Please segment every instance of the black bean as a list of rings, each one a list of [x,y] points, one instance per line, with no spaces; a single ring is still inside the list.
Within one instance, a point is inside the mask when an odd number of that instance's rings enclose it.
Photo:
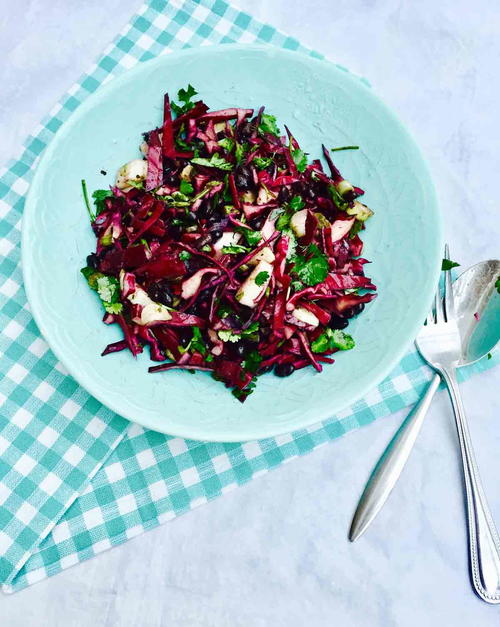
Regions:
[[[216,241],[222,237],[222,231],[218,229],[211,231],[211,233],[212,241]]]
[[[197,216],[194,212],[190,211],[185,215],[184,220],[184,222],[188,225],[193,225],[197,223]]]
[[[316,193],[313,187],[307,187],[304,194],[307,199],[314,200],[316,197]]]
[[[269,364],[269,365],[260,368],[258,372],[259,375],[264,374],[269,372],[273,369],[274,365],[273,364]]]
[[[345,313],[346,317],[350,318],[358,315],[363,311],[365,307],[364,303],[358,303],[352,307],[346,312]]]
[[[331,329],[339,329],[339,330],[343,329],[347,327],[349,323],[348,319],[332,314],[329,322],[328,325]]]
[[[281,188],[278,195],[278,200],[281,204],[289,201],[291,195],[288,187],[281,187]]]
[[[243,358],[246,354],[248,349],[244,342],[239,342],[234,345],[233,349],[235,353],[238,357]]]
[[[173,296],[168,281],[164,280],[160,280],[152,284],[149,289],[148,293],[151,299],[159,303],[167,306],[171,306],[173,301]]]
[[[283,377],[288,377],[294,372],[295,368],[293,364],[289,362],[287,363],[282,363],[275,366],[274,372],[276,376]]]
[[[243,191],[247,191],[253,189],[255,186],[252,170],[247,166],[241,165],[243,166],[239,166],[235,172],[235,183],[238,190]]]
[[[189,344],[190,343],[192,338],[192,334],[183,330],[183,331],[179,333],[179,343],[181,347],[186,348]]]
[[[254,219],[249,223],[251,227],[255,230],[259,230],[263,227],[265,220],[265,218],[259,217]]]
[[[87,261],[87,266],[93,269],[97,270],[99,267],[99,260],[98,256],[94,253],[92,253],[87,256],[86,263]]]

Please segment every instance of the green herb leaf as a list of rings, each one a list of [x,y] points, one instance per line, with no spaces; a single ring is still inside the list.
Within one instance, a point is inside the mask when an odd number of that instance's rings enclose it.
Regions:
[[[243,365],[244,369],[254,374],[258,372],[261,363],[263,358],[257,350],[252,350],[245,358]]]
[[[119,300],[120,296],[120,288],[118,280],[114,277],[106,275],[89,267],[85,267],[80,270],[86,279],[90,288],[97,292],[107,313],[120,313],[123,308],[122,304]]]
[[[194,103],[191,102],[191,98],[197,94],[197,92],[189,83],[187,89],[180,89],[178,92],[178,100],[184,104],[179,105],[174,102],[171,102],[171,108],[178,116],[188,111],[194,107]]]
[[[229,315],[233,313],[233,309],[228,305],[223,303],[219,307],[217,311],[217,316],[222,319],[226,318]]]
[[[291,282],[290,286],[293,291],[296,292],[297,292],[303,289],[304,288],[304,284],[298,279],[293,279]]]
[[[303,208],[304,208],[305,204],[303,200],[299,195],[296,195],[292,197],[292,198],[289,202],[289,206],[295,213]]]
[[[492,359],[492,354],[490,353],[487,354],[487,358],[488,360]]]
[[[350,150],[355,150],[359,149],[359,146],[355,146],[354,145],[350,146],[334,147],[330,149],[333,152],[337,151]]]
[[[210,244],[205,244],[207,245],[202,246],[201,251],[206,252],[211,252],[212,248]]]
[[[231,152],[235,144],[235,140],[232,140],[234,139],[227,137],[225,137],[219,141],[218,144],[224,149],[228,152]]]
[[[191,163],[207,167],[211,167],[220,169],[225,170],[231,170],[233,167],[233,165],[219,155],[217,154],[213,154],[210,159],[200,157],[196,157],[191,160]]]
[[[240,164],[244,154],[244,149],[242,145],[236,142],[235,145],[235,157],[237,164]]]
[[[330,339],[327,333],[323,333],[311,343],[311,350],[315,353],[322,353],[326,351],[330,348]]]
[[[219,330],[218,333],[219,338],[224,342],[229,342],[234,343],[238,342],[241,338],[242,337],[238,334],[237,334],[230,330]]]
[[[179,253],[179,258],[181,261],[185,261],[191,258],[192,256],[192,254],[188,251],[184,251],[184,250]]]
[[[196,351],[203,355],[207,353],[207,348],[203,338],[201,330],[197,327],[192,327],[193,336],[191,341],[188,347],[189,350]]]
[[[252,247],[257,245],[260,241],[262,237],[260,231],[255,231],[245,228],[238,228],[238,232],[242,234],[248,245]]]
[[[193,185],[189,182],[185,180],[181,180],[180,185],[180,192],[184,195],[188,195],[192,194],[194,190]]]
[[[495,287],[496,287],[498,293],[500,293],[500,276],[499,276],[496,281],[495,283]]]
[[[291,216],[290,212],[285,212],[280,215],[275,223],[276,230],[283,231],[289,227],[290,221],[292,216]]]
[[[261,157],[255,157],[252,162],[255,166],[257,168],[260,170],[264,170],[267,167],[271,165],[273,161],[271,157],[267,158]]]
[[[272,115],[264,113],[261,118],[259,129],[260,133],[269,133],[278,137],[280,136],[280,131],[277,125],[276,117]]]
[[[255,278],[255,282],[258,287],[262,286],[269,278],[269,273],[266,271],[260,271]]]
[[[311,245],[308,250],[310,257],[299,255],[297,255],[293,271],[303,283],[309,286],[313,286],[325,280],[329,270],[328,259],[316,246]]]
[[[221,252],[224,254],[236,254],[245,253],[249,251],[249,248],[246,247],[241,245],[232,245],[228,246],[222,247]]]
[[[296,149],[291,151],[291,155],[294,162],[299,172],[304,172],[306,168],[307,164],[307,155],[300,149]]]
[[[446,271],[450,270],[455,267],[459,267],[461,265],[460,264],[451,260],[445,259],[443,259],[441,269],[442,271]]]
[[[336,330],[331,331],[330,344],[332,348],[337,348],[341,350],[348,350],[352,349],[355,345],[353,338],[348,334],[341,330],[336,329]]]
[[[101,213],[105,208],[106,210],[105,199],[114,195],[110,190],[95,190],[92,195],[97,212],[97,214]]]

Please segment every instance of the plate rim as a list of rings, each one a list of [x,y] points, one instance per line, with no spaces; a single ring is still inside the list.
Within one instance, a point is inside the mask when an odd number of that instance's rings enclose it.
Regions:
[[[339,73],[368,91],[377,101],[387,115],[413,146],[421,169],[426,178],[425,184],[429,195],[426,203],[432,207],[435,219],[434,226],[437,250],[443,251],[443,219],[430,169],[413,134],[363,77],[353,73],[333,61],[300,52],[263,44],[224,43],[194,48],[187,48],[160,55],[147,61],[138,61],[135,66],[101,85],[82,102],[60,126],[45,149],[36,168],[26,196],[22,219],[21,238],[21,264],[24,288],[33,318],[41,334],[58,360],[62,363],[72,378],[90,395],[115,414],[149,429],[172,436],[193,440],[217,442],[240,442],[263,439],[298,430],[327,419],[356,402],[380,384],[401,360],[414,340],[421,326],[416,317],[407,338],[374,376],[369,385],[365,386],[349,400],[335,410],[319,409],[313,420],[309,417],[292,428],[275,428],[247,430],[242,426],[237,436],[229,434],[213,435],[206,433],[206,429],[188,428],[188,432],[178,427],[161,429],[148,418],[131,418],[108,402],[100,392],[95,390],[92,381],[80,370],[72,365],[72,360],[65,357],[64,353],[45,326],[27,267],[29,245],[27,224],[36,204],[34,197],[45,168],[50,161],[57,146],[57,138],[67,134],[82,116],[109,93],[153,65],[161,65],[174,57],[196,56],[209,50],[221,51],[244,50],[267,53],[272,52],[278,56],[297,57],[313,65],[322,66]],[[430,307],[440,272],[437,262],[434,275],[429,277],[420,299],[425,305],[422,321]]]

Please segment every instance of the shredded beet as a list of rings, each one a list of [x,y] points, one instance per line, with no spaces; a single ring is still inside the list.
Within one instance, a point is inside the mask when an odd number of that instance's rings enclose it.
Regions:
[[[105,324],[119,324],[124,338],[105,347],[103,356],[129,349],[135,357],[147,347],[152,360],[160,363],[148,369],[151,373],[177,369],[206,371],[226,385],[241,402],[253,391],[257,377],[271,370],[281,378],[310,365],[320,372],[323,364],[332,364],[332,353],[353,348],[354,341],[344,328],[375,296],[376,286],[363,274],[367,260],[360,257],[363,245],[360,235],[372,211],[357,200],[365,192],[344,179],[324,145],[321,149],[331,175],[326,174],[319,158],[310,162],[287,126],[285,135],[279,131],[275,117],[260,110],[232,107],[212,112],[203,101],[191,101],[196,91],[190,86],[178,93],[178,105],[165,94],[162,125],[144,134],[143,159],[135,159],[121,168],[114,187],[94,192],[96,215],[89,210],[97,243],[82,272],[105,306]]]

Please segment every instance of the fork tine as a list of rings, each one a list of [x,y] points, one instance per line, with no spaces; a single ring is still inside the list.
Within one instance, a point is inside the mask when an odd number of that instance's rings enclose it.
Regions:
[[[446,320],[449,321],[455,318],[454,298],[452,285],[451,270],[447,270],[449,271],[445,271],[445,285],[444,289],[445,293],[444,299]],[[449,260],[449,248],[447,243],[445,246],[445,259]]]

